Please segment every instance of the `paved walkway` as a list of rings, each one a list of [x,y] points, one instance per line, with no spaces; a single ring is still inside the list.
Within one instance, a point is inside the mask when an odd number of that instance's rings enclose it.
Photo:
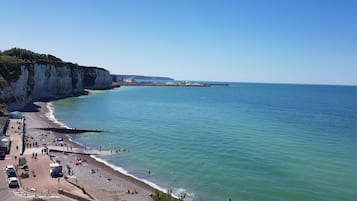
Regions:
[[[18,156],[22,153],[23,143],[23,127],[24,123],[23,119],[10,119],[8,128],[6,132],[6,135],[10,137],[11,143],[10,153],[7,155],[12,156]]]

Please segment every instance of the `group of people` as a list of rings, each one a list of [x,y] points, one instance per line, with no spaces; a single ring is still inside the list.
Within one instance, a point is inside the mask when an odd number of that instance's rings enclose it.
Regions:
[[[37,152],[35,152],[37,153],[33,152],[32,157],[32,159],[37,159],[37,155],[38,157]]]
[[[26,142],[26,148],[29,148],[34,147],[32,148],[38,147],[38,143],[36,142],[31,142],[33,143],[29,142]]]
[[[127,194],[138,194],[137,190],[136,189],[132,190],[128,189]]]
[[[122,149],[118,149],[114,150],[110,150],[111,155],[114,151],[117,155],[121,150]],[[129,152],[129,149],[124,149],[121,151],[125,152]],[[100,146],[100,150],[101,152],[101,148]]]

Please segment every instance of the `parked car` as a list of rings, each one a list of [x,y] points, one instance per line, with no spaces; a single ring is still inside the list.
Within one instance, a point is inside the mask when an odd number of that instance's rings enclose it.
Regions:
[[[9,169],[14,169],[15,170],[14,166],[12,165],[7,165],[5,169],[7,171]]]
[[[15,177],[11,177],[9,178],[8,179],[8,184],[10,188],[18,188],[19,187],[19,183],[17,178]]]
[[[14,166],[10,165],[7,165],[5,170],[7,175],[9,176],[7,177],[16,177],[16,168],[15,170]]]
[[[17,177],[15,169],[9,169],[6,171],[8,178],[13,177]]]
[[[20,175],[21,178],[29,178],[29,173],[27,172],[22,172]]]
[[[51,164],[50,165],[50,174],[52,178],[63,177],[62,166],[62,165],[57,164],[59,163],[53,163]]]

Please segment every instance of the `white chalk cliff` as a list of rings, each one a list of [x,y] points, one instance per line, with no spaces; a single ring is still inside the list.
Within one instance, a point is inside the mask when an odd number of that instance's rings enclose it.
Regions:
[[[59,64],[53,63],[33,63],[29,64],[23,64],[18,68],[21,68],[21,72],[17,79],[12,81],[6,86],[1,89],[0,95],[0,99],[5,105],[8,110],[11,110],[23,108],[27,103],[44,98],[58,98],[83,94],[86,89],[106,89],[111,87],[112,81],[109,71],[101,68],[80,66],[70,63],[63,63]]]

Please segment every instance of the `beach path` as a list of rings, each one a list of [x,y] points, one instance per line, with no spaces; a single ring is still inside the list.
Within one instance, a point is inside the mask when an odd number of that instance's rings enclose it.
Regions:
[[[21,154],[22,153],[23,141],[23,127],[24,123],[23,119],[10,119],[8,128],[6,132],[6,135],[10,137],[11,142],[11,146],[9,156],[17,156]]]

